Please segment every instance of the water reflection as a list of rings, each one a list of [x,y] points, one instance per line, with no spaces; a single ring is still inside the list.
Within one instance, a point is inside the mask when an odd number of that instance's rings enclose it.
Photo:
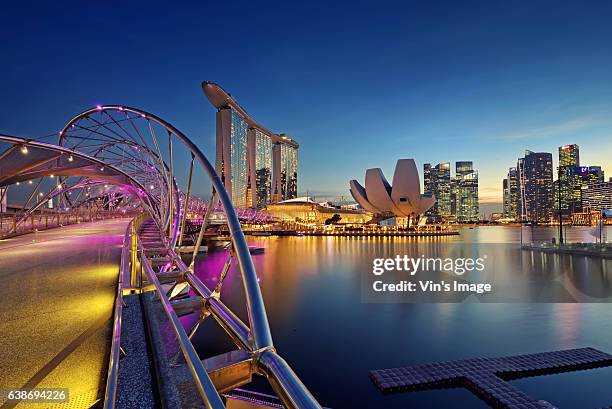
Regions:
[[[371,268],[371,258],[408,254],[456,252],[460,254],[478,253],[486,243],[493,248],[495,263],[503,267],[496,275],[510,286],[514,283],[516,293],[530,292],[539,297],[560,297],[563,291],[571,302],[577,292],[596,297],[609,290],[610,261],[519,251],[520,229],[505,227],[463,229],[461,236],[437,238],[399,238],[277,237],[255,238],[249,243],[265,247],[265,254],[253,256],[274,337],[275,345],[317,397],[327,406],[336,408],[407,407],[428,407],[478,408],[487,406],[463,390],[432,391],[382,396],[368,379],[368,370],[442,360],[530,353],[558,349],[590,346],[612,353],[612,308],[606,304],[474,304],[432,304],[362,303],[360,277],[364,269]],[[581,376],[575,376],[566,385],[562,379],[534,389],[544,397],[553,394],[560,408],[603,407],[612,402],[612,390],[608,389],[582,397],[580,406],[575,403],[576,391],[580,391]],[[243,290],[238,271],[233,265],[223,287],[222,299],[246,321]],[[227,256],[222,252],[213,252],[198,260],[196,271],[209,287],[213,287]],[[205,333],[208,327],[195,339],[198,349],[204,356],[218,350],[222,337]],[[588,228],[574,231],[568,228],[568,237],[589,239]],[[538,229],[536,237],[554,237],[556,229]]]

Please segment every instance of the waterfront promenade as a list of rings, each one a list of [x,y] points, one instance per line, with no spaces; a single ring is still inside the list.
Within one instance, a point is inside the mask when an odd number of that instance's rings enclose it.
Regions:
[[[0,288],[0,334],[0,384],[4,388],[68,388],[71,407],[89,407],[103,396],[111,337],[111,327],[122,242],[129,219],[116,219],[107,221],[79,224],[25,235],[0,241],[0,275],[3,284]],[[16,407],[13,403],[0,402],[1,409]],[[38,407],[42,405],[20,403],[17,408]]]

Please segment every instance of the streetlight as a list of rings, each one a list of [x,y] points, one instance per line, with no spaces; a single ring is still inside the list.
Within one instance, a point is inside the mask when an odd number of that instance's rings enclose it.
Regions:
[[[26,154],[28,153],[28,149],[26,145],[22,145],[21,149],[20,149],[22,154]]]

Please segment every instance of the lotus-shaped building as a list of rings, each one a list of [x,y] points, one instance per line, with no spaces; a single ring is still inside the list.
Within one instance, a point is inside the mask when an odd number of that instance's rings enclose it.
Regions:
[[[392,186],[388,182],[380,168],[374,168],[366,170],[365,188],[355,180],[350,180],[350,191],[354,199],[365,209],[371,212],[377,217],[413,217],[421,215],[435,203],[435,196],[420,194],[420,180],[415,161],[411,159],[399,159],[396,164]]]

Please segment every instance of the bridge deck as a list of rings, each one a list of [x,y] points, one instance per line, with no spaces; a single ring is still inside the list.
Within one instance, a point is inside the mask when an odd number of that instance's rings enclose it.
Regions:
[[[40,388],[63,387],[69,389],[70,404],[58,407],[88,407],[103,396],[110,343],[112,316],[123,236],[129,220],[123,219],[69,226],[0,241],[0,334],[0,388]],[[16,407],[11,403],[0,400],[1,409]],[[38,404],[27,405],[21,403],[17,408],[42,407]]]

